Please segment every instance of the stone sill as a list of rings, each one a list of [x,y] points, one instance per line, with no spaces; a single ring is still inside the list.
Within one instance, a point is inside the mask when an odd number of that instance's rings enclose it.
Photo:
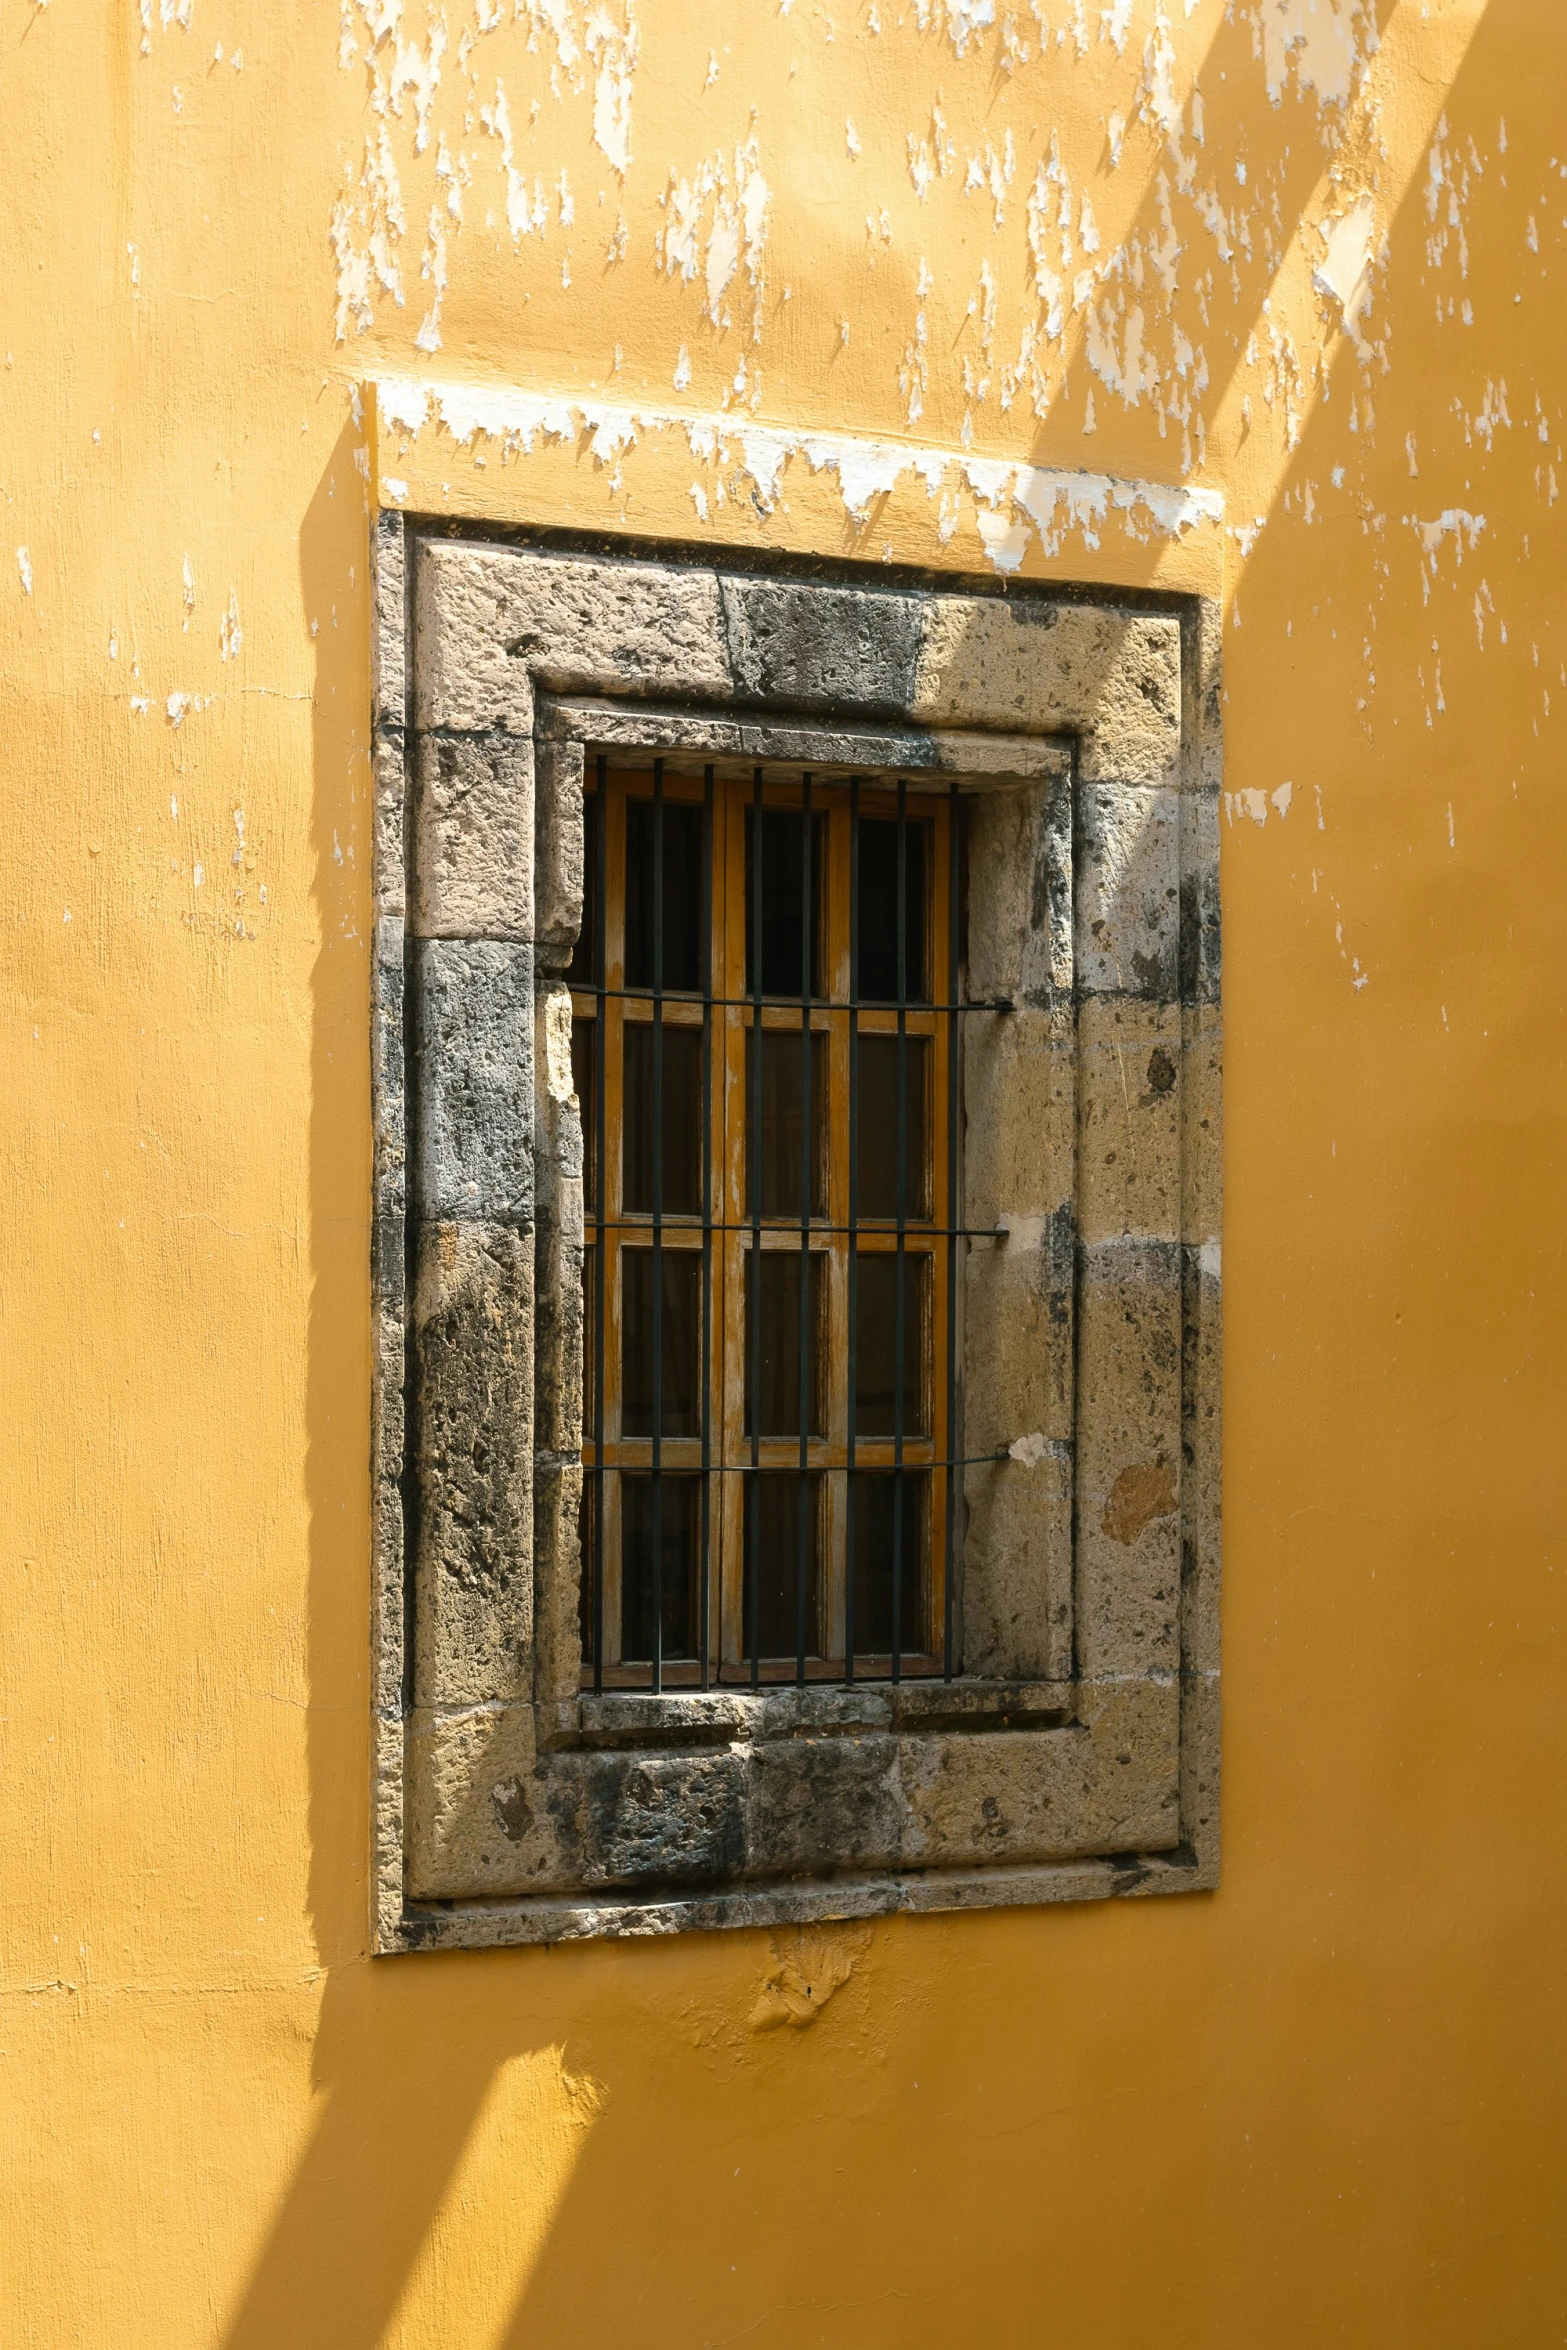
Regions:
[[[540,1745],[550,1749],[655,1746],[667,1749],[768,1741],[799,1735],[850,1734],[918,1729],[930,1732],[993,1732],[1067,1727],[1074,1721],[1081,1692],[1068,1681],[1002,1682],[924,1677],[917,1681],[773,1686],[755,1691],[723,1687],[705,1692],[608,1691],[582,1697],[576,1705],[540,1711]]]

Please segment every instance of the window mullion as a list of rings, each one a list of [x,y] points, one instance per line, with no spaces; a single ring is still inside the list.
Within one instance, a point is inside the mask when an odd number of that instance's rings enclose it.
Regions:
[[[844,1663],[846,1683],[854,1680],[856,1551],[855,1547],[858,1296],[858,1167],[859,809],[860,786],[857,778],[851,782],[849,823],[848,970],[847,1232],[846,1237],[847,1300],[845,1486]]]
[[[745,1185],[750,1201],[751,1251],[746,1270],[745,1301],[750,1407],[750,1470],[747,1493],[749,1578],[748,1645],[752,1688],[760,1686],[760,1481],[761,1359],[760,1342],[763,1035],[762,1031],[764,866],[763,769],[757,766],[753,777],[749,951],[752,983],[749,1115],[744,1145]]]
[[[847,1427],[847,1372],[848,1262],[853,1244],[847,1231],[849,1134],[848,1014],[836,1008],[827,1013],[828,1090],[826,1200],[828,1219],[824,1418],[827,1443],[827,1534],[823,1566],[826,1645],[834,1660],[842,1656],[845,1636],[846,1508],[847,1476],[842,1470]],[[841,799],[829,811],[825,972],[826,995],[834,1007],[846,1004],[849,991],[849,813]]]
[[[894,1318],[894,1455],[891,1582],[892,1649],[891,1676],[895,1685],[901,1677],[904,1495],[902,1470],[905,1403],[906,1291],[906,1169],[907,933],[906,782],[900,777],[897,787],[896,873],[897,877],[896,956],[897,994],[896,1123],[896,1260]]]
[[[711,1682],[712,1531],[711,1486],[712,1390],[714,1373],[712,1227],[713,1219],[713,1112],[714,874],[715,783],[712,763],[704,768],[702,852],[702,933],[701,1168],[702,1257],[700,1400],[701,1424],[701,1473],[699,1530],[699,1664],[701,1688],[706,1692]]]
[[[796,1593],[796,1681],[802,1686],[805,1678],[808,1588],[810,1388],[815,1347],[810,1315],[810,1247],[815,1158],[812,1108],[813,855],[812,779],[808,771],[801,779],[801,915],[800,926],[801,988],[801,1138],[800,1171],[798,1445]]]
[[[946,1176],[943,1208],[946,1304],[945,1339],[946,1398],[937,1453],[946,1460],[943,1476],[943,1530],[942,1654],[944,1679],[954,1674],[955,1566],[960,1454],[957,1373],[959,1174],[958,1160],[960,1101],[958,1086],[959,1051],[960,841],[961,811],[958,783],[954,780],[949,791],[945,843],[947,880],[946,993],[946,1048],[932,1109],[939,1100],[946,1143]],[[933,1056],[941,1051],[939,1035],[933,1045]],[[932,1144],[938,1125],[932,1116]]]

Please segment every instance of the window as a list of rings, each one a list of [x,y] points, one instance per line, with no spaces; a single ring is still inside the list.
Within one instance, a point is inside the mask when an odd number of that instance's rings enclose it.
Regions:
[[[382,1952],[1186,1890],[1216,1882],[1219,1300],[1218,619],[1199,599],[971,592],[844,564],[836,576],[489,537],[387,513],[378,525],[374,1020],[375,1944]]]
[[[595,1689],[889,1678],[951,1670],[956,1513],[958,1141],[952,1074],[958,1021],[954,794],[911,790],[907,779],[840,780],[758,768],[749,780],[599,759],[587,774],[585,916],[571,968],[574,1082],[584,1117],[587,1323],[581,1617],[585,1683]]]

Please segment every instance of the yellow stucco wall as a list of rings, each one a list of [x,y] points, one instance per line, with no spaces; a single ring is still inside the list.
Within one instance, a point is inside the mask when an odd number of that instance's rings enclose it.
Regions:
[[[1562,326],[1567,11],[1533,0],[792,0],[308,0],[3,0],[0,443],[5,1012],[0,2340],[49,2349],[924,2343],[1528,2345],[1562,2338],[1562,1932],[1564,1151]],[[750,1934],[372,1963],[367,1951],[368,513],[403,494],[410,504],[1046,576],[1217,586],[1227,595],[1225,1883],[1212,1899],[894,1922],[794,1944]],[[1200,495],[1069,500],[1046,476],[1074,468]],[[834,434],[948,452],[924,474],[821,445]],[[789,2026],[791,1969],[837,1992],[809,2029]],[[530,427],[464,438],[463,388]]]

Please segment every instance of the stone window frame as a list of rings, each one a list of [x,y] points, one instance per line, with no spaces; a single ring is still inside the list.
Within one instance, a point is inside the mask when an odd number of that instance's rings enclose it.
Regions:
[[[1220,1020],[1217,855],[1220,770],[1218,609],[1205,599],[898,577],[866,564],[763,565],[718,553],[461,528],[383,512],[375,532],[374,1353],[374,1946],[380,1953],[1204,1889],[1218,1882]],[[667,1693],[582,1691],[577,1610],[582,1314],[581,1125],[571,1087],[568,964],[582,914],[582,762],[595,751],[696,755],[734,773],[761,761],[961,783],[968,818],[969,990],[1017,1005],[966,1024],[964,1221],[997,1227],[965,1272],[967,1452],[1006,1451],[966,1479],[965,1671],[958,1680]]]

